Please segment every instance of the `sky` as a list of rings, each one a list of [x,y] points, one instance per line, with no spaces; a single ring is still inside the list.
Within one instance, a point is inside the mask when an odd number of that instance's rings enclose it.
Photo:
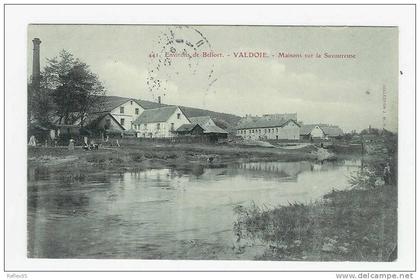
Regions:
[[[47,62],[47,58],[56,57],[63,48],[89,65],[92,72],[96,73],[109,94],[155,101],[160,95],[163,103],[190,106],[243,116],[282,113],[297,113],[299,121],[307,124],[322,123],[339,125],[346,131],[365,129],[369,126],[397,131],[398,119],[398,29],[391,27],[297,27],[271,26],[174,26],[122,25],[28,25],[28,78],[32,72],[32,38],[41,38],[41,71]],[[326,58],[324,53],[352,55],[355,58]],[[265,57],[239,57],[239,53],[265,53]],[[295,57],[280,57],[280,53],[295,54]],[[216,57],[203,57],[203,53],[214,53]]]

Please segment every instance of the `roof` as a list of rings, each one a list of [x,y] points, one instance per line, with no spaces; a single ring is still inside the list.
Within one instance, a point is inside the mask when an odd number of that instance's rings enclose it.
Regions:
[[[91,112],[109,112],[114,109],[131,100],[132,100],[139,104],[144,110],[153,109],[169,106],[178,106],[187,118],[193,117],[204,116],[209,116],[214,119],[223,120],[227,122],[231,127],[234,127],[240,119],[240,117],[235,115],[217,112],[212,111],[198,108],[189,107],[178,105],[171,105],[150,101],[139,99],[117,96],[109,95],[111,96],[101,96],[102,102],[97,102],[99,103],[97,108],[91,110]]]
[[[192,122],[190,123],[199,124],[203,129],[204,127],[204,133],[216,133],[227,134],[228,132],[221,128],[216,125],[206,125],[208,121],[212,121],[212,123],[214,123],[211,117],[209,116],[200,116],[196,117],[192,117],[188,119]]]
[[[175,131],[180,132],[190,132],[194,130],[197,126],[202,129],[202,127],[198,124],[184,124],[182,125]]]
[[[211,117],[209,116],[199,116],[195,117],[191,117],[189,118],[191,122],[191,123],[198,124],[201,126],[205,125],[208,121],[212,121]]]
[[[98,112],[108,112],[114,109],[131,100],[135,102],[139,105],[144,109],[152,109],[161,107],[166,106],[166,105],[155,102],[144,100],[125,97],[115,96],[101,96],[98,107],[93,111]]]
[[[205,134],[212,133],[227,134],[228,132],[221,128],[215,125],[209,125],[211,126],[206,126],[204,130],[204,132]]]
[[[84,122],[85,122],[86,126],[90,127],[94,127],[107,115],[114,120],[116,124],[120,127],[121,130],[125,130],[125,128],[121,125],[119,121],[115,119],[113,115],[108,112],[100,112],[96,113],[89,113],[86,118]]]
[[[311,124],[307,125],[302,125],[300,128],[300,135],[309,135],[312,131],[317,125],[315,124]]]
[[[207,116],[211,117],[214,121],[217,120],[222,120],[227,123],[230,128],[235,128],[238,122],[241,118],[238,116],[230,114],[217,112],[204,109],[189,107],[179,105],[179,107],[189,119],[195,117]]]
[[[300,131],[300,135],[307,135],[311,133],[313,129],[317,126],[322,130],[325,135],[329,136],[336,137],[344,135],[344,133],[340,127],[335,125],[319,124],[309,124],[307,125],[302,125]]]
[[[165,106],[167,107],[162,107],[154,109],[149,109],[142,112],[142,114],[132,123],[137,125],[139,124],[152,123],[164,122],[168,120],[174,113],[177,109],[179,107],[175,106]]]
[[[169,105],[164,104],[160,104],[156,102],[148,101],[147,100],[135,99],[135,100],[142,108],[147,109],[154,109],[156,108],[168,106]]]
[[[291,119],[276,119],[278,118],[270,119],[262,117],[258,117],[260,118],[253,118],[248,120],[244,119],[238,124],[237,129],[261,128],[272,127],[281,127],[292,121],[293,122],[297,125],[300,126],[295,120]]]
[[[100,112],[98,113],[89,113],[86,117],[84,121],[86,125],[93,126],[97,124],[102,118],[109,114],[110,115],[108,112]]]
[[[344,134],[341,128],[337,126],[322,126],[321,128],[326,135],[333,137],[343,136]]]
[[[100,100],[98,102],[98,107],[94,109],[97,112],[108,112],[127,102],[133,99],[129,98],[116,96],[101,96]]]

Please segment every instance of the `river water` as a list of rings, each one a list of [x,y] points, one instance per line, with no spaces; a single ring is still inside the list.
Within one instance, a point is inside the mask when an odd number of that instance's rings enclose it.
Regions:
[[[256,247],[238,251],[232,225],[236,221],[235,207],[255,205],[269,208],[294,202],[307,203],[318,199],[333,189],[340,190],[348,187],[348,176],[360,167],[360,160],[347,160],[332,163],[290,162],[265,162],[236,164],[220,168],[205,168],[197,166],[190,172],[181,172],[171,169],[156,169],[133,173],[111,174],[100,172],[87,176],[83,174],[76,174],[65,176],[51,172],[46,168],[30,168],[28,180],[28,257],[43,258],[128,258],[151,259],[252,259],[264,249]]]

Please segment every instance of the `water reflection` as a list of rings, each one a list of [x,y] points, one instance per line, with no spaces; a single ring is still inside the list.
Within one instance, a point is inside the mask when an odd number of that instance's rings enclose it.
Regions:
[[[304,162],[263,162],[243,163],[238,166],[239,169],[246,170],[245,174],[253,176],[261,177],[270,176],[271,179],[274,176],[285,181],[287,180],[292,181],[297,181],[298,174],[299,174],[305,171],[309,171],[313,165],[309,162],[302,161]]]
[[[342,189],[347,186],[347,175],[361,166],[359,161],[341,161],[319,164],[304,161],[300,162],[270,162],[246,163],[217,168],[205,168],[199,165],[188,170],[160,169],[114,174],[105,173],[64,175],[51,172],[47,169],[28,169],[28,256],[33,257],[60,258],[127,258],[206,259],[253,259],[250,255],[234,253],[232,246],[236,239],[233,235],[232,226],[235,220],[234,207],[240,205],[247,206],[253,203],[270,207],[295,201],[307,202],[315,200],[333,188]]]

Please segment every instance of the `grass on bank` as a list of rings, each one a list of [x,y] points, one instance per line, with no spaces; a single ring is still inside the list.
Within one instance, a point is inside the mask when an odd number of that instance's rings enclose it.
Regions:
[[[164,145],[157,143],[122,143],[121,147],[107,147],[92,151],[86,151],[78,147],[71,151],[64,147],[28,147],[28,163],[33,166],[44,165],[54,168],[60,169],[64,163],[67,167],[82,168],[123,169],[127,170],[134,169],[160,168],[169,167],[181,167],[193,164],[213,165],[214,166],[238,162],[265,161],[284,161],[311,160],[314,156],[305,151],[285,151],[277,149],[249,147],[247,148],[225,145],[187,144],[170,144]]]
[[[386,185],[379,188],[365,189],[355,189],[340,191],[334,191],[325,195],[323,200],[307,205],[296,203],[269,210],[259,208],[255,206],[248,208],[237,208],[239,217],[234,226],[238,240],[246,239],[265,244],[267,249],[260,259],[275,260],[351,261],[392,261],[391,254],[397,243],[397,187],[390,185]]]
[[[294,203],[272,209],[264,209],[254,206],[249,208],[237,207],[238,219],[233,226],[239,242],[243,240],[263,244],[267,250],[258,258],[269,260],[301,260],[324,261],[392,261],[397,258],[398,206],[398,196],[397,179],[398,169],[397,146],[397,136],[392,134],[384,134],[374,142],[369,143],[369,150],[362,162],[361,169],[348,179],[349,189],[340,191],[333,191],[327,194],[319,201],[308,204]]]

